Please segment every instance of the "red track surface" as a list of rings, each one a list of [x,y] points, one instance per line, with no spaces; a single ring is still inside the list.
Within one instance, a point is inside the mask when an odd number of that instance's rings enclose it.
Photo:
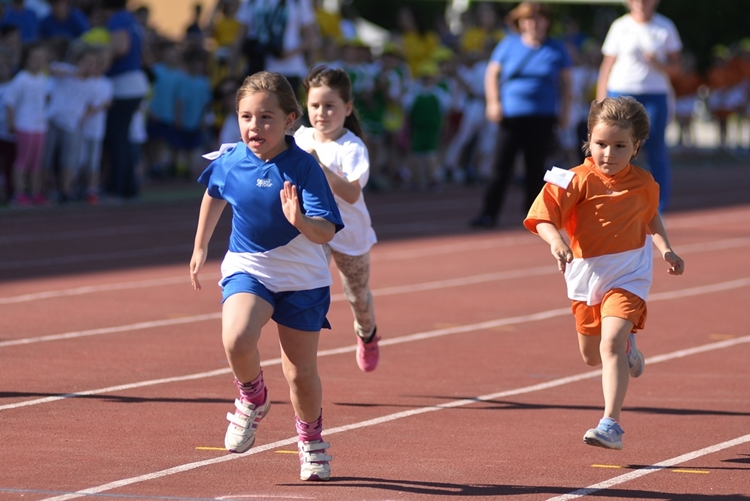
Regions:
[[[187,271],[199,199],[172,203],[1,212],[0,226],[0,499],[288,499],[355,500],[494,499],[544,500],[574,493],[602,499],[750,500],[750,174],[746,168],[734,168],[723,175],[732,185],[718,186],[715,174],[698,169],[676,176],[675,204],[680,210],[665,216],[673,245],[686,262],[686,275],[672,278],[657,261],[647,327],[638,341],[648,360],[645,376],[631,382],[623,416],[625,450],[612,452],[586,446],[581,437],[601,416],[600,376],[581,361],[562,280],[544,242],[518,227],[517,198],[510,198],[501,230],[469,233],[464,225],[478,205],[479,189],[454,189],[439,196],[398,194],[368,196],[380,242],[372,251],[372,281],[381,343],[381,365],[368,375],[356,368],[351,314],[336,281],[329,319],[335,328],[321,336],[320,372],[324,383],[325,438],[331,442],[333,479],[326,483],[300,483],[294,441],[293,413],[281,371],[275,326],[268,325],[259,343],[274,407],[260,427],[255,449],[235,456],[220,449],[235,393],[220,342],[218,265],[227,240],[226,218],[214,238],[213,258],[202,276],[206,289],[198,294],[190,288]]]

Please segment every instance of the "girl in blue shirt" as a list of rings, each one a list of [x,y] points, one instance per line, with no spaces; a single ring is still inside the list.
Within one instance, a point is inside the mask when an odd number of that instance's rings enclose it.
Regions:
[[[302,480],[326,480],[330,478],[330,455],[325,453],[330,444],[322,441],[322,388],[316,364],[318,341],[321,328],[331,328],[325,316],[329,308],[331,278],[322,244],[329,242],[344,225],[325,176],[311,155],[297,147],[292,136],[286,134],[301,113],[294,91],[288,81],[278,73],[260,72],[247,77],[237,93],[237,110],[242,143],[224,146],[198,180],[208,187],[202,201],[190,271],[193,288],[201,290],[198,274],[206,260],[208,243],[224,208],[229,204],[233,211],[229,249],[223,261],[221,286],[223,297],[222,340],[240,395],[235,401],[236,411],[227,415],[230,423],[225,436],[225,447],[232,452],[242,453],[254,445],[256,427],[269,411],[270,401],[264,382],[257,345],[262,328],[271,318],[277,323],[282,355],[282,368],[290,388],[291,401],[295,412]]]

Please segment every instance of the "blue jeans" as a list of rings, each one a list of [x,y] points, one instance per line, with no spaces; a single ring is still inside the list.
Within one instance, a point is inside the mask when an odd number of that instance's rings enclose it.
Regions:
[[[668,99],[666,94],[627,94],[640,102],[645,108],[650,120],[650,130],[649,137],[643,146],[646,152],[650,171],[660,188],[659,203],[659,212],[664,211],[668,205],[671,193],[671,165],[665,135],[668,122]],[[625,94],[608,92],[608,97],[617,97]]]

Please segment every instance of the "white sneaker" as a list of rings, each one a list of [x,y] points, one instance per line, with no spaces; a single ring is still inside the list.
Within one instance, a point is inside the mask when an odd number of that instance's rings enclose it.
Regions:
[[[645,361],[642,353],[637,349],[636,344],[635,334],[631,333],[628,338],[627,358],[631,377],[636,378],[642,375],[645,367]]]
[[[235,399],[236,413],[227,413],[227,418],[230,422],[225,437],[225,446],[228,451],[237,453],[241,453],[246,451],[254,445],[255,435],[258,425],[265,415],[269,412],[270,406],[270,399],[266,392],[266,401],[259,407],[250,403],[246,404],[239,399]]]
[[[326,449],[330,447],[330,443],[317,440],[308,442],[298,441],[298,447],[300,462],[300,479],[304,481],[312,480],[310,481],[318,480],[322,481],[330,479],[331,469],[329,463],[332,459],[332,456],[326,454]]]

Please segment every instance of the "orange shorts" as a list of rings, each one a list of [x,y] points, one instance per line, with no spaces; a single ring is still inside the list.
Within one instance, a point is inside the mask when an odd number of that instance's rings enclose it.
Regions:
[[[634,324],[632,332],[643,329],[645,325],[647,310],[646,302],[638,296],[623,289],[613,289],[606,293],[600,304],[590,306],[584,301],[572,301],[572,311],[575,317],[577,332],[584,335],[601,335],[601,318],[606,317],[614,317],[626,319]]]

